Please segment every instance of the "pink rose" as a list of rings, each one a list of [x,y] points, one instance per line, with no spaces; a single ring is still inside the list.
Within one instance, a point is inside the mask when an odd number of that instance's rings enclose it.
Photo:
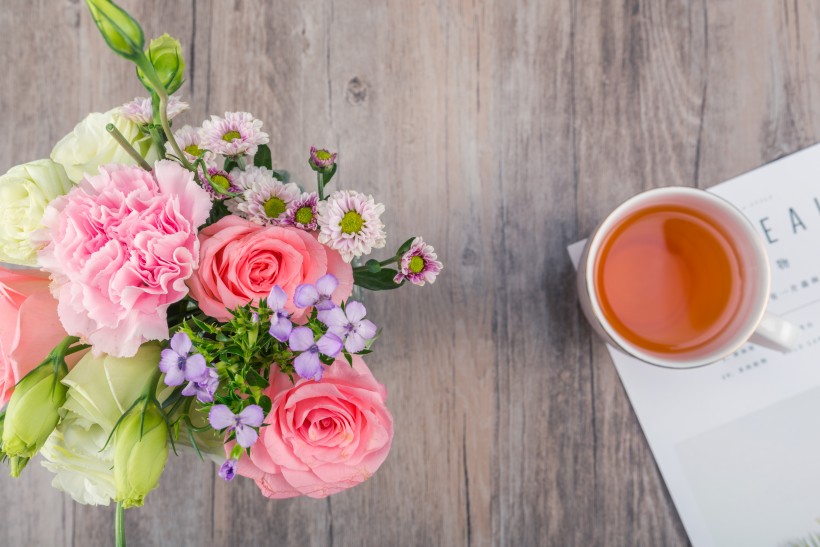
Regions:
[[[57,302],[49,291],[49,277],[41,272],[28,270],[10,270],[0,267],[0,406],[7,403],[17,382],[24,376],[43,361],[47,355],[66,335],[57,315]]]
[[[374,474],[386,458],[391,446],[393,431],[392,417],[385,405],[386,389],[375,380],[362,358],[354,355],[352,368],[343,358],[328,368],[320,382],[302,379],[293,384],[285,373],[275,372],[267,392],[272,400],[272,410],[264,421],[269,425],[260,429],[258,441],[252,446],[249,458],[243,455],[239,461],[238,474],[254,479],[264,495],[270,498],[288,498],[302,495],[321,498],[359,484]],[[226,446],[228,454],[232,446]]]
[[[287,311],[294,313],[293,320],[299,320],[305,316],[305,310],[297,309],[293,303],[293,294],[298,284],[313,283],[328,272],[335,275],[340,282],[331,299],[338,304],[351,294],[353,285],[352,267],[343,261],[339,253],[318,243],[316,237],[305,231],[291,227],[261,226],[233,215],[224,218],[203,230],[199,237],[201,244],[199,269],[188,282],[193,296],[204,313],[221,321],[228,321],[232,316],[228,310],[268,297],[274,285],[278,285],[288,294]]]
[[[167,307],[182,298],[189,292],[185,282],[193,273],[199,258],[198,227],[206,221],[211,207],[209,194],[193,181],[193,174],[172,161],[158,161],[152,173],[136,167],[113,165],[101,167],[98,176],[88,176],[67,194],[55,200],[47,207],[43,222],[46,228],[39,237],[48,245],[39,253],[40,264],[54,275],[53,290],[59,301],[59,316],[68,333],[85,339],[94,346],[94,353],[103,352],[116,357],[132,357],[144,341],[168,339]]]

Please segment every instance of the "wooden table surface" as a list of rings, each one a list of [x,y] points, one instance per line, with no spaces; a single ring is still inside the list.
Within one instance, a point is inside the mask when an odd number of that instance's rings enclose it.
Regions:
[[[246,109],[265,121],[275,162],[310,182],[305,160],[311,143],[340,151],[339,185],[374,193],[387,207],[388,249],[419,232],[434,244],[447,269],[435,285],[366,298],[376,320],[387,328],[369,364],[387,388],[397,430],[391,456],[366,484],[324,500],[267,501],[249,480],[222,483],[212,465],[173,456],[159,486],[144,508],[127,512],[129,545],[209,546],[248,545],[452,546],[457,545],[684,545],[687,538],[603,344],[593,336],[578,309],[566,245],[585,236],[617,203],[643,189],[668,185],[709,186],[820,140],[820,3],[809,1],[721,1],[351,0],[121,0],[153,37],[167,31],[182,41],[189,69],[181,95],[193,105],[183,121],[196,125],[209,113]],[[143,93],[128,63],[107,51],[81,0],[3,0],[0,12],[0,108],[4,137],[0,141],[0,170],[48,155],[53,144],[90,111],[104,111]],[[113,542],[113,509],[78,505],[50,487],[50,474],[34,463],[21,479],[0,478],[0,545],[95,546]]]

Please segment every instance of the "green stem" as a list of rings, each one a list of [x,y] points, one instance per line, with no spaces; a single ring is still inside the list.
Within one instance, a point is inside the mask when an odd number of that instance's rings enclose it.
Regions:
[[[175,139],[170,127],[167,114],[167,109],[168,95],[163,89],[159,94],[160,102],[160,116],[163,129],[167,138],[179,159],[187,170],[195,171],[193,167],[187,159]]]
[[[318,196],[319,200],[324,200],[324,176],[322,172],[317,171],[317,178]]]
[[[146,171],[151,171],[151,167],[145,160],[130,144],[113,124],[110,123],[106,125],[106,129],[112,136],[137,163]]]
[[[122,502],[118,502],[116,510],[115,527],[115,547],[126,547],[124,512]]]
[[[398,262],[399,258],[397,255],[391,258],[380,262],[379,261],[379,265],[382,266],[390,265],[390,264]],[[363,266],[358,266],[352,269],[354,272],[369,271],[366,265],[361,265]]]

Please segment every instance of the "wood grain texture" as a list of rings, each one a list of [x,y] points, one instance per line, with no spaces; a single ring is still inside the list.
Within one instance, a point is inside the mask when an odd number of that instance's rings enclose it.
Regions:
[[[143,509],[126,514],[130,545],[349,545],[353,546],[432,545],[686,545],[686,536],[603,344],[592,336],[577,307],[566,245],[585,236],[615,204],[642,189],[673,184],[706,187],[816,142],[820,137],[820,4],[804,1],[472,0],[367,1],[121,0],[152,37],[167,31],[183,42],[190,71],[181,95],[193,105],[184,122],[196,124],[208,114],[243,108],[264,119],[276,162],[310,185],[305,152],[314,143],[340,150],[339,186],[374,193],[386,206],[390,249],[418,231],[435,245],[447,268],[436,285],[368,298],[374,320],[387,327],[370,364],[387,389],[397,429],[392,454],[381,470],[366,484],[324,500],[266,501],[249,481],[220,482],[212,465],[173,456],[159,487]],[[0,15],[0,113],[6,137],[0,141],[0,170],[41,157],[89,111],[103,111],[143,93],[126,62],[107,51],[80,0],[4,0]],[[0,479],[0,545],[109,546],[113,531],[113,509],[79,506],[49,487],[49,472],[33,464],[21,480]]]

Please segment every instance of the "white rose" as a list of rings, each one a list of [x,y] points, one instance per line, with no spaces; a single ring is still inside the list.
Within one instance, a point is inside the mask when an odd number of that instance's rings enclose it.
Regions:
[[[83,504],[106,505],[116,496],[113,467],[114,453],[113,440],[100,452],[117,421],[142,394],[158,366],[161,348],[156,344],[145,344],[132,358],[116,358],[105,355],[96,358],[90,353],[86,354],[62,381],[69,388],[63,408],[64,418],[39,452],[43,457],[42,465],[56,474],[51,485],[69,494],[76,501]]]
[[[151,165],[158,159],[158,151],[150,136],[142,133],[138,125],[124,117],[119,107],[104,113],[91,113],[85,119],[75,126],[74,130],[56,144],[51,154],[51,159],[63,166],[70,180],[76,183],[82,179],[85,173],[97,175],[99,166],[113,163],[118,164],[135,165],[135,161],[126,151],[106,130],[106,124],[112,123],[141,156]]]
[[[68,192],[72,186],[63,168],[49,159],[43,159],[13,167],[4,175],[0,176],[0,262],[4,262],[27,266],[37,266],[36,253],[31,243],[31,234],[40,228],[44,210],[50,201]]]

